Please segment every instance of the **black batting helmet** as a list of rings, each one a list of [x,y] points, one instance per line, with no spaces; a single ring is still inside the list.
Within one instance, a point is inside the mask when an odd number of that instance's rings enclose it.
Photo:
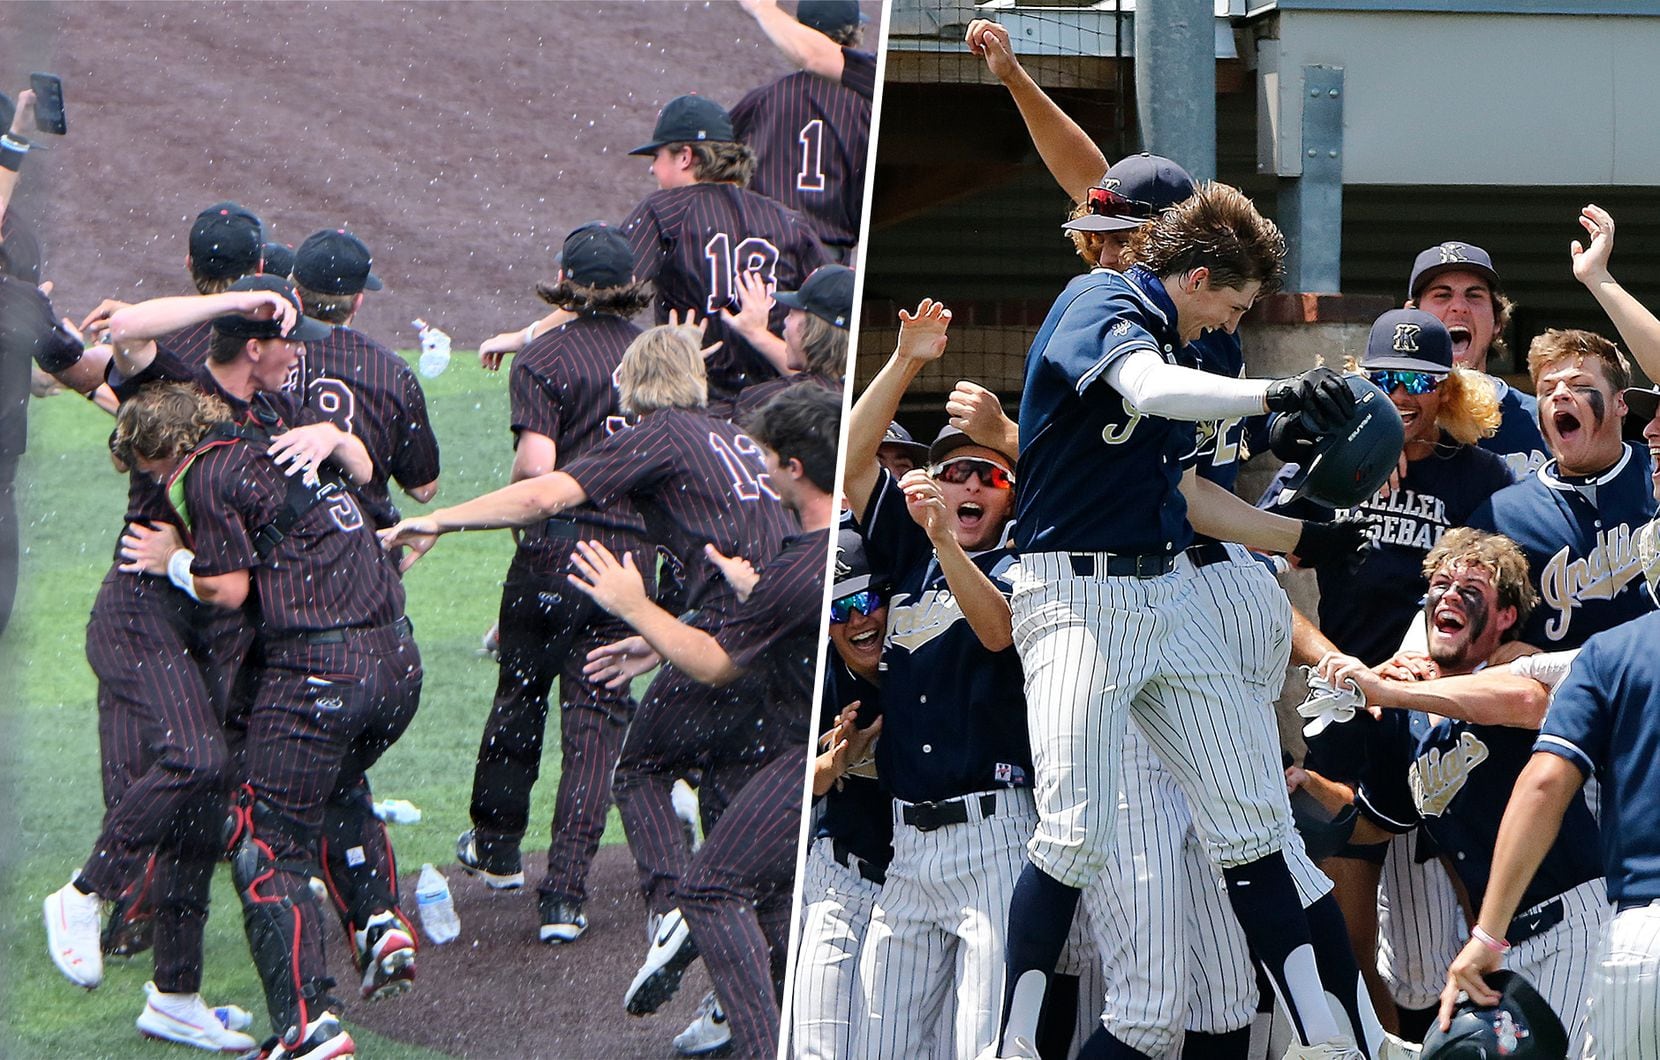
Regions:
[[[1342,377],[1356,401],[1347,421],[1328,433],[1315,434],[1301,414],[1282,413],[1270,423],[1270,447],[1277,456],[1301,465],[1285,486],[1289,492],[1335,509],[1353,507],[1376,493],[1397,466],[1404,444],[1404,427],[1399,413],[1387,394],[1360,374],[1348,373]]]
[[[1521,974],[1502,969],[1486,975],[1487,984],[1502,995],[1496,1007],[1480,1007],[1467,1000],[1457,1006],[1449,1031],[1443,1033],[1436,1021],[1425,1036],[1422,1060],[1496,1060],[1507,1057],[1516,1060],[1560,1060],[1568,1054],[1568,1035],[1556,1013]]]

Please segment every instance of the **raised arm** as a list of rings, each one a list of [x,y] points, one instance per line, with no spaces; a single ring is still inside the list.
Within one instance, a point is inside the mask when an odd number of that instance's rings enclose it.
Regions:
[[[959,380],[945,402],[950,424],[965,433],[976,443],[1010,454],[1019,454],[1019,437],[1018,424],[1005,414],[1000,401],[995,393],[973,381]]]
[[[1082,202],[1089,188],[1096,185],[1109,166],[1101,150],[1072,118],[1065,114],[1024,69],[1013,53],[1007,28],[986,19],[975,19],[969,25],[964,41],[971,53],[984,59],[989,70],[1009,92],[1019,111],[1040,157],[1052,176],[1074,202]]]
[[[776,0],[739,0],[744,9],[751,14],[774,45],[793,63],[802,69],[831,80],[840,81],[844,67],[843,47],[824,34],[801,23],[778,7]]]
[[[107,339],[115,348],[114,360],[117,369],[127,377],[135,376],[153,362],[156,351],[155,340],[180,329],[232,313],[258,320],[280,319],[284,333],[290,332],[296,321],[295,306],[277,291],[252,290],[248,291],[228,291],[210,295],[164,297],[118,308],[107,319]]]
[[[899,485],[905,496],[908,513],[927,533],[944,577],[964,617],[982,644],[990,651],[1000,651],[1012,645],[1012,620],[1009,602],[998,588],[973,562],[953,535],[944,499],[937,483],[925,469],[913,469],[901,479]]]
[[[33,126],[36,96],[33,90],[23,90],[19,95],[11,125],[0,148],[8,162],[0,165],[0,221],[3,219],[11,201],[19,178],[24,155],[28,149],[27,134]]]
[[[1646,375],[1652,379],[1660,378],[1660,320],[1617,282],[1608,270],[1616,231],[1614,220],[1604,208],[1591,204],[1582,209],[1579,220],[1590,238],[1589,246],[1583,246],[1577,239],[1571,246],[1573,275],[1589,290],[1610,320]]]
[[[900,332],[894,353],[853,405],[849,419],[844,489],[854,512],[863,515],[878,478],[877,454],[887,427],[892,421],[907,388],[926,363],[938,359],[945,350],[951,313],[943,304],[924,298],[915,314],[900,310]]]

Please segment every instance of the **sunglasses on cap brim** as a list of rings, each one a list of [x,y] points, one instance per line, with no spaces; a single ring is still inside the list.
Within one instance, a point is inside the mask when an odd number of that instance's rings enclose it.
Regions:
[[[968,482],[970,478],[977,475],[984,486],[995,489],[1011,489],[1015,483],[1014,473],[1007,468],[991,460],[973,457],[960,457],[937,464],[929,469],[930,475],[938,481],[953,484],[962,484]]]
[[[855,611],[867,617],[887,605],[887,591],[880,587],[870,587],[866,589],[832,600],[830,608],[830,623],[835,624],[843,624],[850,621]]]
[[[1367,371],[1367,378],[1386,393],[1392,393],[1396,387],[1404,388],[1407,394],[1413,396],[1420,396],[1428,394],[1436,390],[1446,376],[1429,372],[1397,369],[1387,370]]]
[[[1085,203],[1090,213],[1099,216],[1148,220],[1157,213],[1152,203],[1130,199],[1115,191],[1104,187],[1093,187],[1088,190]]]

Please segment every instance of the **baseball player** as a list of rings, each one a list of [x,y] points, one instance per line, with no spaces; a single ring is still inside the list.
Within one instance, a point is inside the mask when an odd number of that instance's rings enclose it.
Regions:
[[[197,293],[205,295],[222,292],[244,276],[263,272],[262,222],[254,213],[234,202],[226,201],[209,205],[198,214],[189,233],[186,266]],[[163,338],[160,344],[188,363],[201,363],[207,359],[213,333],[212,320],[205,320],[183,327]]]
[[[0,635],[8,625],[15,600],[20,553],[15,487],[17,467],[27,443],[27,411],[30,394],[31,359],[36,337],[52,332],[56,322],[49,317],[46,329],[39,329],[29,316],[17,333],[0,336],[0,454]],[[16,288],[0,296],[9,308],[13,298],[34,300],[28,290],[39,278],[31,275],[26,254],[20,254],[15,263],[6,244],[15,225],[7,226],[7,213],[29,144],[26,135],[34,120],[34,91],[21,91],[9,130],[0,139],[0,279]],[[20,250],[25,238],[19,237],[14,247]],[[11,324],[8,307],[6,325]]]
[[[792,374],[744,389],[737,400],[737,413],[740,420],[788,387],[805,384],[840,392],[848,363],[849,335],[855,284],[854,271],[839,265],[827,265],[814,270],[797,292],[779,291],[773,297],[787,308],[783,338],[786,349],[786,365]],[[770,337],[761,314],[757,314],[756,334],[746,332],[756,343]]]
[[[810,20],[819,20],[825,25],[850,26],[854,19],[845,12],[849,6],[858,9],[842,0],[806,0],[797,4],[797,18],[792,18],[778,7],[777,0],[740,0],[770,39],[789,59],[804,70],[845,86],[866,100],[873,100],[877,68],[876,53],[857,48],[854,42],[845,42],[814,26]]]
[[[1449,531],[1423,562],[1430,588],[1421,611],[1432,680],[1405,679],[1403,667],[1384,667],[1384,677],[1354,657],[1333,653],[1322,659],[1317,672],[1336,686],[1352,682],[1372,705],[1387,708],[1372,738],[1372,752],[1355,796],[1363,818],[1354,841],[1370,842],[1421,827],[1445,855],[1475,906],[1489,889],[1488,868],[1502,810],[1529,756],[1548,698],[1548,687],[1532,677],[1535,649],[1515,639],[1539,597],[1528,580],[1526,559],[1512,541],[1467,527]],[[1552,848],[1523,900],[1524,911],[1505,931],[1518,946],[1509,966],[1527,976],[1571,1030],[1579,1024],[1592,949],[1605,917],[1595,819],[1581,797],[1568,811],[1573,828]],[[1523,658],[1519,673],[1509,664]]]
[[[1609,270],[1615,235],[1615,221],[1607,211],[1590,203],[1582,210],[1579,221],[1589,237],[1588,243],[1573,242],[1571,250],[1573,274],[1593,295],[1616,328],[1639,367],[1651,378],[1660,376],[1660,321],[1617,282]]]
[[[1409,281],[1406,307],[1424,310],[1444,322],[1452,338],[1457,365],[1485,374],[1490,355],[1505,352],[1502,336],[1515,306],[1503,292],[1489,253],[1471,243],[1445,242],[1421,252],[1415,259]],[[1481,446],[1504,457],[1517,480],[1536,471],[1548,458],[1534,397],[1515,390],[1497,376],[1487,376],[1500,404],[1501,422],[1496,432],[1480,441]]]
[[[775,377],[785,371],[726,325],[722,309],[738,307],[738,285],[752,273],[766,286],[794,291],[827,256],[802,215],[746,188],[754,168],[754,153],[738,140],[727,111],[707,98],[688,94],[670,101],[660,113],[650,142],[629,153],[651,157],[651,173],[659,188],[632,211],[622,226],[635,252],[635,276],[656,286],[656,323],[668,323],[672,312],[707,316],[706,340],[722,344],[710,357],[708,377],[712,401],[718,409],[748,385]],[[786,308],[780,304],[773,309],[771,331],[780,332]]]
[[[824,246],[837,260],[847,261],[858,241],[869,140],[871,98],[835,80],[801,70],[750,92],[732,109],[731,116],[737,137],[755,151],[757,164],[750,188],[808,217]],[[823,35],[826,41],[844,48],[857,48],[863,35],[858,0],[804,0],[797,5],[795,18],[803,28]]]
[[[648,553],[643,520],[625,499],[605,511],[583,506],[524,530],[505,580],[498,624],[501,667],[496,692],[480,743],[470,810],[473,827],[457,840],[460,864],[496,889],[523,885],[519,846],[528,823],[531,788],[538,774],[551,685],[559,678],[561,770],[546,874],[538,885],[541,941],[571,943],[585,931],[586,878],[610,803],[610,780],[635,703],[627,687],[611,690],[582,673],[587,651],[627,636],[629,630],[570,589],[565,577],[577,540],[600,540],[615,552]],[[614,378],[628,345],[641,333],[628,319],[650,304],[649,291],[633,280],[631,248],[617,230],[597,222],[577,228],[565,238],[555,281],[539,288],[545,301],[574,313],[573,319],[539,335],[514,359],[509,381],[515,449],[512,477],[516,482],[565,467],[617,429],[621,419]]]
[[[756,413],[748,425],[763,452],[769,480],[800,527],[764,565],[749,597],[706,630],[683,623],[651,601],[629,556],[621,563],[598,543],[584,543],[571,582],[637,630],[654,651],[704,685],[727,686],[747,671],[765,675],[764,704],[756,723],[766,762],[740,790],[678,881],[674,894],[730,1022],[734,1056],[773,1058],[779,1047],[779,998],[783,985],[799,835],[809,711],[815,666],[822,643],[820,620],[830,527],[836,508],[834,493],[841,401],[823,390],[802,387],[780,395]],[[635,999],[659,992],[672,993],[680,973],[667,964],[638,976],[631,990]]]

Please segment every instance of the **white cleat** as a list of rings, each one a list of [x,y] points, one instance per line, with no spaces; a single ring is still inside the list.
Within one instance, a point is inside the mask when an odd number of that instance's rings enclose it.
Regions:
[[[704,998],[700,1004],[696,1018],[678,1035],[673,1039],[673,1045],[681,1056],[697,1057],[708,1056],[726,1049],[731,1044],[732,1036],[727,1018],[720,1006],[717,995],[711,990]]]
[[[223,1053],[243,1054],[257,1048],[256,1040],[241,1031],[251,1023],[251,1014],[237,1006],[209,1009],[198,994],[168,994],[160,992],[152,982],[145,984],[146,1007],[136,1021],[137,1028],[145,1037]]]
[[[645,960],[629,986],[624,999],[625,1008],[630,1014],[638,1016],[653,1013],[677,993],[684,971],[698,955],[696,945],[679,910],[673,908],[659,919]]]
[[[47,896],[43,904],[43,916],[51,959],[60,971],[74,984],[89,989],[96,988],[102,981],[101,923],[102,901],[99,896],[83,894],[74,884],[73,879],[69,884]]]
[[[1386,1031],[1378,1055],[1378,1060],[1415,1060],[1423,1055],[1423,1045],[1407,1042]]]
[[[1306,1046],[1293,1043],[1284,1055],[1284,1060],[1366,1060],[1366,1056],[1348,1036],[1340,1036],[1325,1042]]]

